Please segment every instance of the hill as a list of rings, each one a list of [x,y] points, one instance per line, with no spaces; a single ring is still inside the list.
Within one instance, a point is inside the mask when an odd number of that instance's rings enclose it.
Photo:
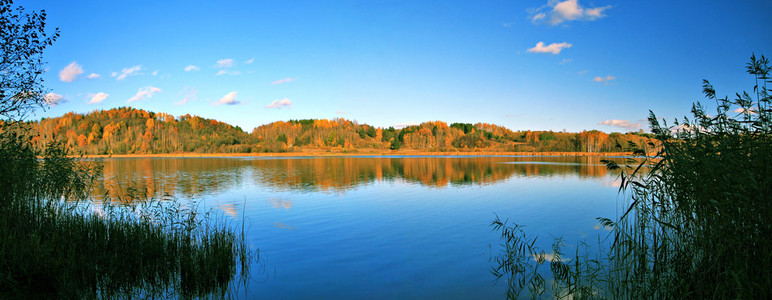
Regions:
[[[381,128],[344,119],[310,119],[279,121],[259,126],[250,133],[245,132],[239,127],[215,120],[187,114],[177,117],[164,113],[156,113],[128,107],[94,111],[86,114],[68,113],[60,117],[43,119],[30,124],[36,135],[33,139],[33,144],[41,149],[44,145],[53,141],[60,141],[66,144],[71,153],[84,154],[144,154],[167,153],[240,153],[318,151],[355,152],[359,150],[412,150],[434,152],[478,151],[519,152],[618,152],[630,142],[644,148],[648,135],[637,133],[614,133],[608,134],[598,131],[585,131],[578,133],[543,131],[513,131],[502,126],[484,123],[448,123],[441,121],[432,121],[402,128]]]
[[[60,117],[43,119],[32,124],[33,130],[39,135],[33,138],[36,147],[40,147],[55,140],[63,141],[73,153],[94,154],[172,153],[178,152],[227,153],[252,152],[252,136],[240,128],[214,120],[197,116],[185,115],[178,117],[163,113],[156,113],[128,107],[120,107],[115,109],[95,111],[86,114],[68,113]]]

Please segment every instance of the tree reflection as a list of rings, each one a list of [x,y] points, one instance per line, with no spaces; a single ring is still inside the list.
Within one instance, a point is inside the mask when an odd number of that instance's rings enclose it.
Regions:
[[[306,192],[341,192],[376,182],[399,180],[434,188],[467,185],[487,185],[514,177],[549,176],[603,177],[608,175],[600,157],[316,157],[312,158],[146,158],[108,159],[104,161],[104,178],[94,190],[93,195],[106,195],[114,199],[126,199],[125,195],[132,195],[136,198],[151,197],[167,194],[179,197],[192,198],[217,194],[245,183],[277,190],[288,190]],[[290,207],[291,204],[276,204],[281,207]]]

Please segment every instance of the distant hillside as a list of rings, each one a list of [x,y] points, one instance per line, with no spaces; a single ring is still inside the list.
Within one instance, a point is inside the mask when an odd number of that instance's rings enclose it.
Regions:
[[[97,154],[169,153],[182,152],[224,153],[252,152],[253,137],[241,129],[219,121],[190,115],[184,115],[177,118],[166,113],[155,113],[128,107],[115,108],[115,109],[95,111],[85,114],[68,113],[60,117],[43,119],[32,126],[40,135],[32,140],[38,147],[54,140],[63,140],[74,153]]]
[[[257,138],[260,151],[274,152],[293,151],[300,149],[318,149],[322,150],[331,148],[352,149],[389,149],[393,150],[406,149],[410,150],[451,152],[458,151],[533,152],[617,152],[632,142],[642,148],[646,146],[646,134],[634,133],[621,134],[617,133],[607,134],[596,130],[573,133],[546,131],[513,131],[501,126],[484,123],[453,123],[449,125],[441,121],[424,122],[419,125],[396,129],[392,127],[380,128],[343,119],[324,120],[307,119],[299,120],[280,121],[257,127],[251,134]]]
[[[32,141],[40,148],[51,141],[58,140],[64,142],[73,153],[84,154],[135,154],[196,152],[201,153],[236,153],[318,151],[355,152],[359,150],[410,150],[436,152],[475,151],[522,152],[617,152],[623,150],[616,145],[624,146],[631,142],[643,147],[646,141],[646,134],[630,133],[625,134],[617,133],[608,134],[598,131],[584,131],[580,133],[572,133],[545,131],[513,131],[501,126],[483,123],[453,123],[449,125],[443,121],[424,122],[419,125],[396,129],[392,127],[380,128],[343,119],[311,119],[278,121],[255,128],[251,134],[245,132],[240,128],[215,120],[189,115],[177,117],[164,113],[155,113],[128,107],[123,107],[84,114],[68,113],[60,117],[43,119],[30,125],[39,134]]]

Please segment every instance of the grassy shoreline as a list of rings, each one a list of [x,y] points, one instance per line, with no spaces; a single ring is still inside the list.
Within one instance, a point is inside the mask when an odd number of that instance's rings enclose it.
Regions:
[[[80,155],[72,157],[93,158],[143,158],[166,157],[306,157],[329,156],[390,156],[394,155],[407,156],[591,156],[596,157],[619,156],[632,156],[633,152],[529,152],[438,152],[416,151],[378,151],[356,152],[305,151],[301,152],[265,153],[169,153],[147,154],[124,154],[102,155]]]
[[[28,138],[0,131],[0,241],[0,299],[41,298],[85,299],[98,298],[151,298],[172,296],[183,298],[223,298],[248,279],[250,266],[258,254],[244,243],[243,222],[240,231],[223,217],[198,210],[171,199],[149,199],[135,205],[116,199],[117,205],[106,199],[97,210],[90,210],[90,190],[101,175],[101,163],[68,158],[62,144],[53,144],[43,153],[37,153],[30,148]],[[119,197],[133,198],[137,195],[126,194]]]

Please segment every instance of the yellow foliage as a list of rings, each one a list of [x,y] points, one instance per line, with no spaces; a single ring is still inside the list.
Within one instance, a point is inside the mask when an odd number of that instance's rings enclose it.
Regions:
[[[83,147],[87,146],[88,144],[88,140],[85,135],[82,134],[78,136],[77,139],[78,146]]]
[[[436,127],[440,129],[445,129],[449,128],[449,127],[446,122],[441,121],[437,120],[438,121],[434,121],[426,122],[421,124],[422,128],[424,125],[425,124],[431,126]]]
[[[58,122],[60,127],[69,127],[72,123],[72,119],[69,117],[61,117]]]
[[[317,128],[326,129],[330,129],[339,125],[337,121],[324,119],[320,119],[318,120],[314,120],[314,127]]]
[[[443,146],[449,148],[452,146],[452,141],[453,139],[450,135],[445,137]]]
[[[103,128],[103,138],[105,139],[109,139],[118,131],[119,125],[116,124],[111,122]]]

